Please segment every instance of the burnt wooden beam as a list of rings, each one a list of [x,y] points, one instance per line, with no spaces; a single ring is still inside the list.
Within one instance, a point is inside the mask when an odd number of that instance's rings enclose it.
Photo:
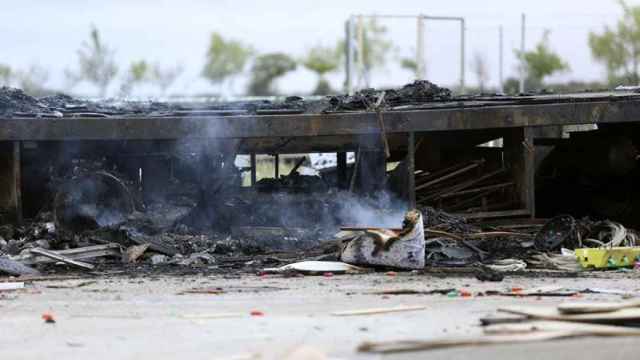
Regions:
[[[255,185],[257,181],[257,166],[256,155],[255,153],[251,153],[250,155],[251,171],[250,175],[251,179],[251,186]]]
[[[347,176],[347,152],[337,152],[337,181],[339,189],[345,189],[347,186],[348,177]]]
[[[15,221],[18,224],[22,224],[23,220],[21,180],[21,144],[18,140],[11,142],[0,142],[0,212],[6,213],[11,221]]]
[[[416,202],[415,170],[415,135],[413,131],[408,133],[407,155],[406,159],[407,163],[407,182],[408,180],[407,188],[409,209],[415,209],[417,205]]]
[[[51,119],[29,118],[0,118],[0,140],[47,140],[158,139],[199,138],[237,138],[270,137],[375,134],[379,136],[380,129],[375,111],[374,112],[236,116],[164,117],[127,116],[103,118],[59,118]],[[475,107],[435,108],[418,110],[384,111],[385,133],[406,133],[412,131],[428,131],[461,130],[600,123],[636,122],[640,117],[640,97],[617,99],[613,97],[609,99],[598,98],[592,101],[586,98],[576,102],[559,102]]]
[[[516,189],[515,200],[521,204],[521,208],[526,209],[532,217],[534,216],[535,204],[534,183],[535,167],[534,169],[535,153],[532,128],[516,128],[509,130],[508,134],[504,136],[504,152],[506,165],[510,171],[511,177],[515,183]]]

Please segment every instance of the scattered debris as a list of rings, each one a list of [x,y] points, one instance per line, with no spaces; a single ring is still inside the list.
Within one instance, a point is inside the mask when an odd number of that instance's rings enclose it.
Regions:
[[[115,243],[111,243],[109,244],[88,246],[64,250],[48,250],[49,252],[74,260],[85,260],[94,259],[100,257],[117,257],[121,256],[120,245]],[[32,254],[30,250],[29,253],[13,257],[13,259],[19,261],[26,265],[45,264],[57,262],[57,260],[50,257],[42,256],[37,256],[37,254]]]
[[[80,261],[76,260],[70,258],[55,252],[37,248],[29,250],[33,254],[38,255],[50,258],[56,261],[60,262],[87,270],[92,270],[95,268],[94,265]]]
[[[141,245],[136,245],[129,247],[126,251],[126,261],[129,263],[135,263],[138,259],[141,256],[149,249],[150,245],[149,243]]]
[[[159,265],[167,263],[169,259],[169,257],[163,254],[157,254],[152,256],[151,257],[151,261],[153,265]]]
[[[364,266],[384,266],[402,269],[422,269],[425,264],[425,236],[422,215],[419,210],[411,210],[405,216],[401,230],[397,230],[374,228],[366,228],[355,234],[353,239],[349,240],[344,244],[340,257],[342,261],[352,264]]]
[[[441,295],[445,295],[457,289],[441,289],[427,290],[405,289],[392,289],[388,290],[384,290],[368,292],[363,294],[380,295],[434,295],[438,294]]]
[[[498,271],[493,270],[489,267],[482,267],[477,271],[475,272],[475,276],[479,281],[494,282],[499,282],[503,281],[504,277],[504,274]]]
[[[21,262],[16,261],[0,256],[0,271],[7,274],[16,276],[27,275],[38,275],[39,273],[38,271],[21,263]]]
[[[61,289],[72,289],[84,287],[95,284],[98,282],[94,280],[89,281],[67,282],[56,284],[49,284],[45,285],[46,288]]]

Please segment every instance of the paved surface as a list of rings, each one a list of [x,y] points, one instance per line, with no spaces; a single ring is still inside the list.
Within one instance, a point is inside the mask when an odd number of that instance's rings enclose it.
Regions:
[[[369,291],[385,289],[409,289],[463,288],[475,292],[492,289],[531,288],[546,285],[559,285],[574,289],[597,288],[640,290],[639,276],[634,273],[600,273],[593,278],[537,278],[509,277],[499,283],[482,283],[472,278],[442,278],[426,275],[402,274],[391,276],[380,274],[284,278],[274,276],[204,277],[102,278],[91,284],[71,289],[51,288],[51,286],[72,286],[87,280],[35,282],[23,291],[0,294],[0,359],[286,359],[287,354],[304,346],[320,354],[299,357],[305,359],[546,359],[587,358],[615,360],[636,358],[640,339],[630,338],[604,339],[583,339],[532,344],[453,349],[387,356],[358,354],[354,349],[365,340],[428,339],[451,336],[481,334],[477,319],[494,314],[499,306],[514,304],[553,304],[561,302],[562,298],[458,297],[413,295],[385,296],[364,294]],[[397,305],[425,305],[425,310],[391,314],[345,317],[331,316],[332,311],[399,306]],[[177,294],[187,288],[223,288],[224,294]],[[56,324],[45,324],[40,316],[45,312],[51,312],[57,320]],[[615,295],[585,295],[583,299],[620,299]],[[262,311],[265,316],[249,316],[252,310]]]

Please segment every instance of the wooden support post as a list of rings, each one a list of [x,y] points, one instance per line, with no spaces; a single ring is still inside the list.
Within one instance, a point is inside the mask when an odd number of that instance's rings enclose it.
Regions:
[[[21,178],[21,144],[18,140],[13,142],[4,142],[0,143],[0,210],[8,215],[8,220],[14,221],[18,224],[22,224],[23,220],[22,205]]]
[[[16,221],[20,226],[23,222],[22,195],[22,191],[21,186],[22,182],[21,161],[21,141],[13,141],[13,166],[14,182]]]
[[[274,175],[275,179],[279,179],[279,154],[275,154],[274,157]]]
[[[253,186],[256,184],[257,180],[257,172],[256,174],[257,168],[256,170],[257,164],[256,159],[256,155],[255,153],[251,153],[250,157],[251,165],[251,186]]]
[[[507,166],[516,185],[516,189],[515,200],[520,204],[520,208],[527,211],[531,217],[535,217],[535,185],[534,181],[535,165],[535,151],[533,141],[533,129],[525,127],[510,129],[504,139],[504,145],[505,165]]]
[[[415,135],[413,131],[408,133],[407,155],[406,159],[407,167],[407,189],[409,209],[416,209],[416,200],[415,177]]]
[[[347,187],[347,152],[337,152],[337,182],[338,188],[343,189]]]

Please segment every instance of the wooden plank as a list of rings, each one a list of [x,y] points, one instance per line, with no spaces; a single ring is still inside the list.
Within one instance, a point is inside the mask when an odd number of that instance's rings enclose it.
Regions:
[[[57,261],[70,265],[85,269],[86,270],[94,270],[94,266],[91,264],[75,260],[72,259],[63,255],[60,255],[50,251],[39,248],[30,249],[30,253],[43,256],[48,257]]]
[[[21,163],[21,141],[14,141],[13,144],[13,182],[15,198],[15,213],[16,221],[18,225],[22,225],[23,223],[22,191],[22,187],[21,186],[22,182]]]
[[[396,306],[398,307],[380,308],[374,308],[354,310],[343,311],[339,311],[331,313],[331,315],[336,316],[352,316],[371,315],[391,313],[402,312],[423,310],[427,308],[426,306]]]
[[[464,213],[456,213],[452,215],[457,216],[467,219],[497,218],[502,217],[530,216],[530,211],[527,209],[519,209],[515,210],[493,211],[486,212]]]
[[[482,164],[480,162],[476,162],[464,167],[464,168],[457,170],[443,176],[424,183],[416,186],[416,190],[421,190],[428,187],[436,184],[464,173],[476,168]]]
[[[50,251],[56,254],[64,256],[74,260],[82,260],[105,256],[120,256],[121,253],[119,244],[113,243],[112,244],[98,245],[62,250]],[[57,262],[54,259],[42,256],[36,256],[30,254],[26,255],[18,256],[17,260],[26,265],[28,265]]]
[[[526,306],[506,306],[508,307],[499,308],[498,311],[517,315],[526,316],[530,318],[537,319],[559,321],[589,322],[596,323],[618,323],[635,322],[640,321],[640,308],[627,308],[612,312],[602,313],[568,314],[561,313],[556,307]]]
[[[49,119],[27,118],[0,118],[0,140],[74,140],[131,139],[227,138],[277,137],[370,134],[380,134],[376,112],[357,112],[353,113],[330,113],[310,114],[179,117],[172,116],[162,117],[127,116],[104,118],[63,118]],[[483,129],[579,124],[635,122],[640,118],[640,98],[636,96],[613,101],[609,99],[585,99],[580,102],[491,106],[472,108],[457,107],[453,108],[398,111],[385,111],[385,129],[387,134],[430,131]]]
[[[408,182],[407,187],[408,187],[407,191],[408,197],[409,209],[415,209],[417,205],[416,200],[415,168],[415,133],[410,131],[408,135],[407,154],[407,180]]]

